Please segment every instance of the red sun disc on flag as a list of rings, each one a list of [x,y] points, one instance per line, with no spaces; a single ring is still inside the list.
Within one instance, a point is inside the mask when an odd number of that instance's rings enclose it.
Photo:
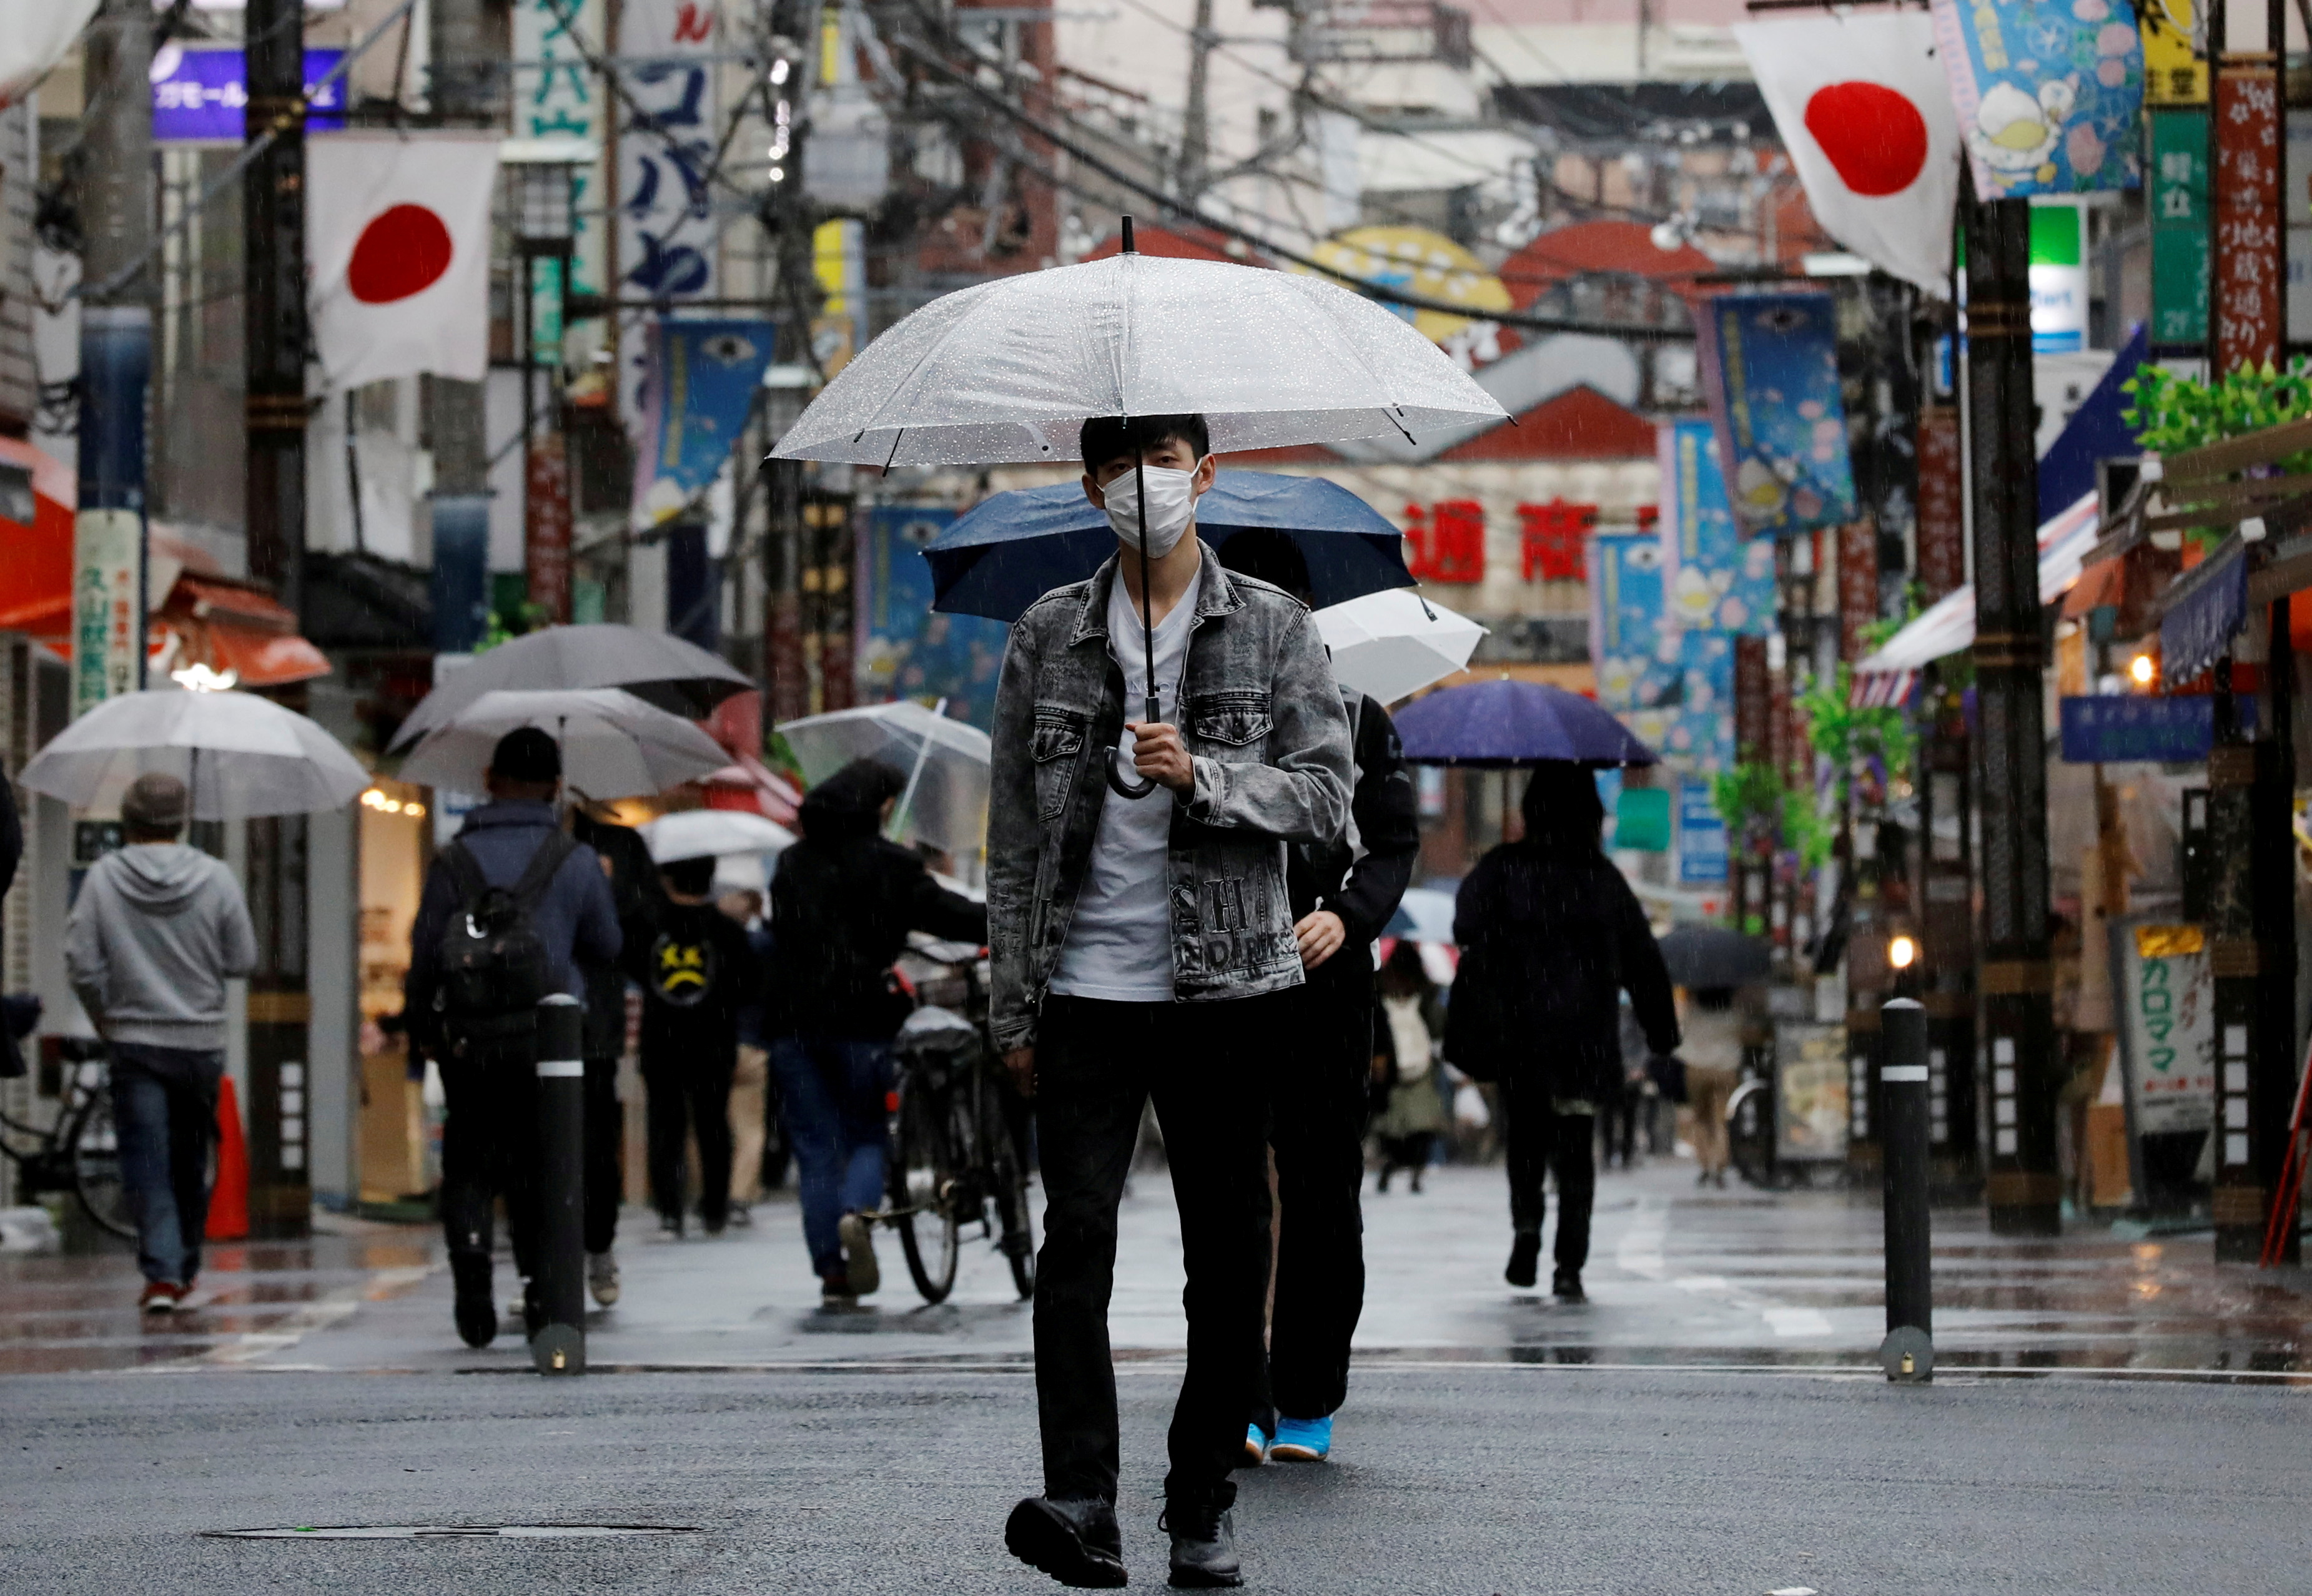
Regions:
[[[1828,84],[1809,97],[1804,113],[1805,125],[1846,186],[1859,196],[1877,197],[1897,194],[1914,183],[1925,164],[1930,135],[1922,115],[1906,96],[1883,85],[1861,80]]]
[[[347,287],[355,301],[367,304],[389,303],[413,296],[436,283],[449,269],[454,252],[451,232],[437,214],[423,205],[405,203],[392,205],[367,222],[357,241],[347,269]]]

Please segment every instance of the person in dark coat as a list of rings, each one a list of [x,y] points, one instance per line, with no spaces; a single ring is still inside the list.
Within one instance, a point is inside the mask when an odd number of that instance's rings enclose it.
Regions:
[[[771,888],[773,950],[766,1001],[771,1064],[795,1162],[806,1241],[825,1296],[840,1302],[873,1291],[880,1282],[865,1213],[880,1207],[884,1191],[885,1098],[891,1083],[891,1041],[910,1007],[891,972],[912,929],[955,941],[985,942],[985,908],[938,885],[916,855],[880,836],[881,824],[906,785],[898,771],[873,760],[857,760],[809,791],[800,810],[801,839],[781,854]]]
[[[622,1103],[617,1092],[618,1065],[626,1042],[628,977],[618,958],[582,961],[586,1007],[582,1042],[584,1071],[583,1223],[590,1287],[598,1304],[609,1308],[619,1299],[622,1287],[614,1246],[624,1188],[620,1158],[625,1126]],[[640,833],[582,806],[574,815],[573,835],[593,850],[609,886],[623,938],[631,942],[636,928],[664,902],[657,870]]]
[[[1519,1288],[1536,1285],[1546,1170],[1554,1170],[1561,1196],[1553,1291],[1563,1300],[1581,1301],[1595,1181],[1594,1125],[1597,1102],[1621,1085],[1618,992],[1627,990],[1635,1018],[1655,1053],[1669,1053],[1679,1042],[1672,987],[1661,955],[1635,895],[1599,846],[1604,810],[1589,769],[1554,762],[1537,767],[1523,798],[1524,839],[1490,850],[1458,889],[1454,935],[1464,952],[1449,1010],[1448,1059],[1498,1077],[1504,1112],[1514,1243],[1504,1278]]]

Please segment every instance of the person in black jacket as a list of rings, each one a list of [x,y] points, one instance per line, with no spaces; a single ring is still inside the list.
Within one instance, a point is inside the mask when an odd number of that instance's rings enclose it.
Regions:
[[[586,1007],[582,1035],[584,1080],[583,1182],[583,1226],[590,1288],[600,1307],[613,1306],[622,1292],[614,1248],[623,1188],[620,1156],[624,1137],[624,1112],[617,1092],[618,1064],[626,1047],[627,974],[616,957],[582,962]],[[583,806],[574,814],[573,835],[593,849],[610,888],[618,923],[629,939],[664,900],[656,868],[641,833]]]
[[[1603,810],[1590,771],[1570,763],[1537,765],[1523,798],[1524,838],[1491,850],[1458,889],[1454,935],[1463,952],[1449,1010],[1447,1057],[1482,1077],[1498,1073],[1506,1119],[1513,1247],[1504,1277],[1514,1286],[1536,1285],[1546,1168],[1554,1168],[1561,1194],[1553,1292],[1562,1299],[1581,1302],[1595,1182],[1594,1122],[1597,1102],[1621,1085],[1618,991],[1627,990],[1637,1021],[1655,1053],[1669,1053],[1679,1042],[1671,982],[1647,920],[1627,883],[1600,850]]]
[[[885,1098],[891,1083],[891,1041],[910,1007],[891,972],[910,929],[976,944],[986,938],[986,910],[934,883],[918,857],[879,834],[905,783],[898,771],[873,760],[857,760],[808,792],[800,811],[801,839],[781,854],[771,888],[773,950],[766,1016],[771,1063],[795,1161],[806,1241],[826,1298],[840,1302],[870,1293],[880,1283],[869,1224],[860,1216],[879,1207],[884,1193]]]
[[[1368,695],[1344,688],[1353,758],[1350,830],[1332,844],[1294,843],[1287,850],[1286,887],[1306,981],[1282,995],[1287,1007],[1279,1032],[1292,1042],[1278,1051],[1269,1078],[1269,1133],[1284,1223],[1274,1250],[1270,1343],[1246,1438],[1247,1461],[1322,1461],[1330,1452],[1332,1416],[1345,1400],[1352,1336],[1362,1313],[1364,1286],[1360,1198],[1377,997],[1371,946],[1394,915],[1410,880],[1419,844],[1415,797],[1398,737],[1386,709]],[[1308,606],[1314,600],[1306,562],[1284,534],[1248,530],[1230,539],[1221,552],[1223,565],[1280,587]]]

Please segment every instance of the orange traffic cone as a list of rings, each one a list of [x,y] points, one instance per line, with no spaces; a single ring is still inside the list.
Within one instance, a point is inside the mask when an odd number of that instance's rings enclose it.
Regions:
[[[228,1076],[222,1080],[217,1109],[219,1141],[216,1178],[208,1210],[205,1235],[208,1241],[244,1240],[250,1234],[249,1202],[250,1173],[247,1149],[233,1080]]]

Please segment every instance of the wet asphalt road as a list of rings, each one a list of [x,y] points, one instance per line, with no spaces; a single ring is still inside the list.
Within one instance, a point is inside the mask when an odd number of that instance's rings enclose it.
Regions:
[[[999,1526],[1012,1498],[1033,1487],[1033,1389],[1024,1375],[988,1374],[630,1375],[550,1383],[512,1375],[340,1376],[206,1371],[0,1381],[0,1587],[31,1596],[153,1592],[1010,1592],[1056,1589],[1003,1554]],[[2307,1588],[2312,1394],[2290,1388],[2085,1380],[1949,1380],[1926,1390],[1821,1373],[1699,1374],[1543,1366],[1394,1367],[1359,1377],[1333,1466],[1273,1466],[1244,1477],[1238,1517],[1252,1590],[1280,1592],[1747,1596],[1806,1587],[1827,1596],[1922,1592],[2283,1592]],[[689,1524],[697,1534],[614,1541],[464,1539],[290,1543],[204,1539],[201,1531],[279,1525],[544,1522]],[[1135,1584],[1160,1585],[1164,1552],[1154,1525],[1162,1429],[1178,1369],[1149,1362],[1126,1371],[1124,1513]]]

